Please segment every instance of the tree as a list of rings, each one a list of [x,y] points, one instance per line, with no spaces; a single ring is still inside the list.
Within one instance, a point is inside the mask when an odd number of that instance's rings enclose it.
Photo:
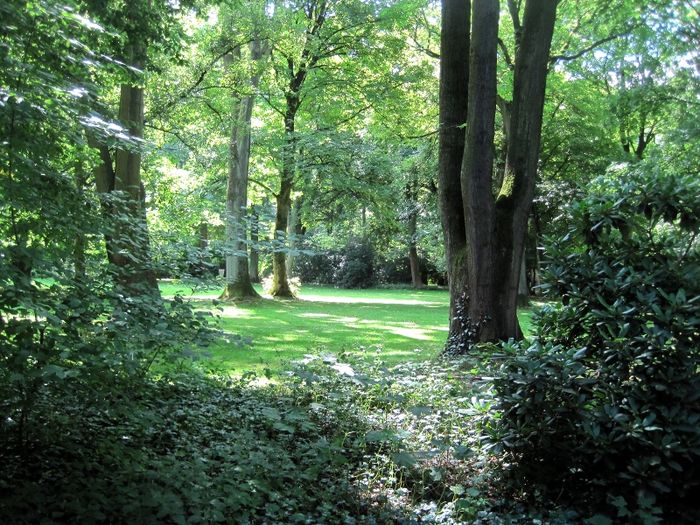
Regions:
[[[281,103],[274,101],[272,92],[266,99],[283,119],[284,132],[280,154],[280,185],[275,197],[276,203],[275,236],[280,246],[273,252],[273,279],[271,294],[276,297],[293,297],[288,281],[286,262],[286,240],[293,195],[299,164],[299,136],[298,117],[303,106],[308,105],[308,101],[338,84],[342,79],[352,85],[345,73],[353,73],[353,58],[357,58],[368,47],[381,4],[372,2],[328,0],[303,0],[275,8],[279,35],[272,44],[273,62],[277,95],[282,99]]]
[[[438,179],[439,203],[443,228],[448,281],[450,296],[450,339],[458,339],[465,330],[457,312],[459,303],[466,288],[466,254],[467,246],[460,178],[465,139],[464,126],[467,120],[467,102],[469,71],[468,62],[463,59],[469,56],[471,4],[470,0],[442,0],[442,26],[441,30],[439,122],[439,175]]]
[[[232,131],[229,149],[229,163],[226,204],[226,241],[227,245],[226,264],[226,283],[222,299],[233,299],[259,296],[252,286],[249,270],[249,263],[245,238],[247,231],[245,222],[248,205],[248,179],[251,139],[251,123],[256,90],[262,73],[257,65],[267,52],[257,36],[249,45],[250,59],[255,69],[250,78],[250,92],[234,103]],[[229,56],[228,63],[233,59]]]
[[[120,91],[117,116],[129,140],[118,143],[113,154],[106,144],[91,135],[90,142],[99,152],[100,162],[95,168],[95,175],[98,192],[102,193],[107,202],[105,209],[113,217],[117,217],[113,231],[107,238],[108,259],[118,270],[119,281],[133,293],[145,292],[158,294],[157,281],[152,267],[145,206],[145,189],[142,181],[141,164],[144,130],[144,92],[141,76],[148,63],[148,46],[160,37],[164,37],[168,27],[169,7],[152,6],[151,2],[131,2],[127,5],[96,3],[90,5],[92,15],[124,31],[126,40],[120,50],[120,59],[125,66]],[[117,201],[107,194],[118,194]]]
[[[458,317],[459,326],[453,326],[453,344],[522,337],[516,314],[518,287],[527,221],[534,194],[549,53],[554,27],[557,2],[550,0],[527,0],[521,22],[517,2],[508,2],[517,40],[505,170],[501,184],[493,188],[493,149],[496,97],[496,67],[498,39],[498,2],[478,2],[473,5],[471,41],[466,45],[469,3],[444,1],[441,61],[443,78],[441,82],[441,201],[451,288],[451,302],[464,301],[463,310]],[[460,137],[456,130],[467,120],[459,183],[456,178]],[[464,94],[458,91],[468,77],[466,120],[447,122],[464,111]],[[469,72],[459,61],[469,55]],[[455,194],[458,190],[461,194],[461,205]],[[457,108],[454,116],[449,113],[452,107]]]
[[[305,36],[301,50],[297,55],[275,48],[276,52],[286,60],[286,75],[287,83],[284,92],[285,103],[283,112],[284,126],[284,143],[282,149],[281,170],[279,191],[276,196],[276,210],[275,229],[276,235],[283,240],[286,236],[291,208],[296,165],[296,117],[303,101],[301,94],[310,71],[314,69],[329,49],[325,47],[320,34],[326,21],[330,4],[325,0],[314,0],[303,3],[300,10],[305,19]],[[288,280],[285,250],[278,249],[273,254],[273,283],[270,293],[275,297],[293,297]]]

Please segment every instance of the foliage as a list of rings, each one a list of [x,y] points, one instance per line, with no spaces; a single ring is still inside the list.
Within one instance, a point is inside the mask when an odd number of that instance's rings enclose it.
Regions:
[[[553,241],[547,251],[551,261],[548,270],[549,291],[561,297],[561,304],[543,309],[537,322],[539,338],[527,349],[509,345],[494,384],[499,396],[499,417],[489,424],[490,435],[513,461],[512,474],[518,476],[518,486],[531,485],[532,495],[566,493],[569,498],[599,506],[607,501],[621,519],[652,523],[665,519],[691,521],[700,484],[697,467],[700,450],[700,377],[697,372],[700,361],[700,253],[696,239],[700,218],[700,191],[696,173],[680,171],[666,159],[654,160],[596,179],[589,196],[571,207],[572,230],[564,239]]]
[[[346,288],[366,288],[371,286],[375,282],[374,269],[374,249],[368,239],[351,239],[346,247],[337,272],[335,278],[339,286]]]
[[[191,371],[185,375],[168,375],[131,392],[113,393],[110,397],[87,404],[79,397],[85,392],[55,392],[42,396],[37,406],[43,425],[33,439],[31,449],[18,450],[12,441],[3,440],[0,509],[13,522],[55,521],[152,523],[157,522],[188,523],[282,523],[341,522],[351,513],[361,516],[343,474],[347,460],[341,433],[352,423],[348,418],[335,434],[321,412],[287,388],[256,389],[246,380],[233,383],[208,379]],[[328,432],[320,432],[322,424]]]
[[[127,214],[114,205],[109,221],[102,218],[103,204],[86,183],[95,160],[85,141],[86,128],[102,133],[113,143],[132,144],[121,126],[101,118],[88,101],[96,94],[95,71],[115,62],[89,47],[107,30],[79,14],[75,4],[56,5],[34,1],[25,9],[16,3],[1,5],[3,37],[0,72],[0,141],[2,162],[0,166],[0,431],[4,445],[12,443],[12,453],[22,458],[53,428],[46,421],[46,409],[54,398],[76,397],[75,410],[121,391],[140,387],[153,363],[173,357],[211,335],[206,315],[197,313],[179,298],[164,303],[157,294],[143,292],[135,282],[123,285],[128,278],[106,262],[103,240],[118,231],[118,225]],[[56,406],[57,416],[69,417]]]
[[[115,391],[103,398],[76,384],[74,389],[44,390],[35,406],[41,422],[28,447],[22,448],[3,432],[0,457],[5,467],[0,478],[0,509],[10,522],[71,521],[150,523],[158,522],[191,523],[456,523],[478,517],[481,523],[495,523],[510,511],[489,495],[488,477],[477,454],[478,442],[473,426],[463,424],[464,414],[483,413],[487,406],[478,399],[478,389],[468,377],[474,372],[462,362],[411,364],[389,369],[378,360],[368,365],[346,360],[348,356],[308,355],[281,384],[259,387],[253,374],[237,380],[207,378],[191,368],[165,373],[159,380],[149,381],[136,390]],[[510,508],[512,523],[518,523],[517,514],[528,515],[528,510]]]

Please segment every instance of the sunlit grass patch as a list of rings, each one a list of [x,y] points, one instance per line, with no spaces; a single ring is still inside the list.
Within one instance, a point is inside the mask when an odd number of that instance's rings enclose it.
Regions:
[[[276,301],[269,298],[237,304],[211,302],[219,296],[222,285],[210,285],[199,287],[171,281],[161,283],[161,292],[167,297],[177,293],[198,301],[202,308],[211,309],[218,317],[225,336],[206,350],[212,365],[227,371],[238,373],[248,370],[262,371],[267,368],[276,373],[286,369],[292,361],[299,359],[309,352],[322,351],[337,353],[347,352],[361,358],[372,359],[379,357],[388,365],[432,359],[441,352],[447,338],[449,297],[446,290],[379,289],[361,290],[349,290],[318,286],[303,286],[296,301]],[[526,334],[530,331],[530,310],[523,310],[519,315]],[[262,294],[261,287],[255,287]]]

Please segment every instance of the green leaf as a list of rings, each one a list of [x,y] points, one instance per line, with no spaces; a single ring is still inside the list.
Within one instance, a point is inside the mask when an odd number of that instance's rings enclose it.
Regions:
[[[613,520],[606,516],[601,514],[597,514],[587,519],[583,522],[587,525],[613,525]]]
[[[408,410],[409,412],[418,417],[420,417],[431,414],[432,413],[432,409],[428,406],[416,405],[417,406],[410,407]]]
[[[398,452],[391,455],[393,461],[398,465],[404,467],[410,467],[414,465],[417,461],[415,457],[411,454],[407,452]]]
[[[268,419],[277,421],[281,420],[281,415],[278,409],[271,407],[265,407],[261,409],[261,414],[265,416]]]

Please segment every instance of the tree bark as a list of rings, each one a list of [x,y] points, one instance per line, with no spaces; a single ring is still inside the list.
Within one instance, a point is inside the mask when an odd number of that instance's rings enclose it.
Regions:
[[[301,221],[300,211],[303,204],[303,196],[299,196],[292,204],[290,209],[289,220],[287,231],[288,239],[288,243],[290,251],[287,255],[286,266],[287,264],[287,275],[291,277],[293,275],[294,267],[294,251],[298,244],[299,237],[305,232]]]
[[[298,91],[301,85],[294,82],[297,77],[293,77],[292,83],[297,87],[291,86],[286,96],[285,129],[285,136],[282,157],[282,169],[279,192],[276,196],[276,209],[275,230],[276,240],[279,244],[273,251],[273,282],[270,292],[273,297],[282,298],[294,298],[290,287],[286,261],[287,255],[287,232],[291,207],[291,196],[293,187],[296,157],[295,120],[300,103]]]
[[[458,311],[466,290],[466,255],[467,251],[464,212],[462,200],[460,177],[465,139],[465,125],[467,120],[469,68],[467,59],[470,47],[470,0],[442,0],[442,17],[440,67],[439,140],[439,162],[438,193],[444,237],[448,283],[450,296],[449,327],[450,340],[457,338],[463,333],[463,323]]]
[[[251,243],[249,259],[249,278],[252,283],[260,283],[259,268],[259,251],[256,244],[259,242],[259,216],[255,206],[251,206],[250,211],[250,237]]]
[[[107,146],[98,142],[92,134],[87,133],[87,140],[90,147],[95,149],[99,152],[100,160],[95,166],[93,170],[96,188],[100,201],[102,216],[108,219],[112,217],[115,212],[108,196],[114,189],[115,177],[112,157]],[[112,232],[105,230],[104,237],[107,259],[110,264],[115,264],[114,257],[115,249]]]
[[[466,228],[466,238],[469,248],[467,254],[468,312],[470,327],[481,341],[497,339],[499,321],[495,309],[496,298],[493,293],[496,283],[493,256],[494,252],[495,206],[492,191],[494,152],[493,148],[497,83],[496,72],[499,9],[498,0],[481,0],[474,3],[470,57],[467,133],[461,175],[461,182]]]
[[[518,289],[517,305],[521,307],[528,306],[529,304],[529,293],[527,281],[527,267],[526,263],[525,250],[521,259],[521,268],[519,280]]]
[[[118,279],[133,293],[139,294],[145,292],[159,294],[156,277],[151,266],[150,251],[145,205],[145,194],[141,178],[141,161],[140,144],[116,149],[114,169],[114,191],[122,193],[125,209],[120,211],[125,213],[127,220],[119,220],[116,229],[117,235],[114,240],[115,250],[112,261],[119,269]],[[130,135],[138,139],[143,139],[144,107],[144,93],[141,87],[125,84],[121,84],[118,118],[128,129]],[[138,68],[143,60],[132,62]]]
[[[495,335],[496,339],[522,338],[522,334],[517,318],[517,293],[529,214],[533,200],[537,174],[548,63],[556,15],[557,2],[553,0],[527,0],[522,25],[522,36],[516,57],[511,117],[505,176],[496,201],[496,249],[494,259],[497,274],[496,307],[494,314],[500,320]]]
[[[517,301],[528,216],[532,203],[537,172],[547,69],[557,4],[556,0],[527,0],[523,20],[514,19],[518,36],[512,103],[500,102],[508,144],[503,179],[494,198],[493,166],[494,158],[494,122],[496,103],[496,59],[499,6],[498,0],[485,0],[474,3],[471,41],[468,46],[470,59],[468,99],[465,105],[462,93],[455,89],[455,78],[464,79],[464,48],[449,45],[450,28],[464,16],[456,8],[457,0],[443,0],[442,72],[440,100],[441,112],[440,202],[442,211],[452,303],[456,295],[455,284],[461,285],[459,296],[465,298],[464,308],[458,302],[459,323],[451,322],[449,346],[455,339],[462,341],[456,351],[465,351],[473,342],[490,342],[523,337],[517,319]],[[465,235],[460,238],[456,223],[459,212],[455,210],[454,181],[448,177],[449,168],[456,157],[453,147],[459,137],[450,142],[444,130],[451,107],[454,113],[467,106],[467,131],[461,170],[461,201]],[[466,267],[458,267],[466,259]]]
[[[250,83],[251,93],[244,97],[234,105],[233,120],[229,149],[229,173],[227,187],[226,212],[226,240],[229,252],[226,257],[226,285],[220,299],[227,300],[258,298],[259,294],[254,289],[250,280],[249,263],[247,251],[245,222],[246,218],[248,181],[251,140],[251,124],[254,101],[254,92],[259,83],[261,74],[257,72],[251,76]],[[256,40],[250,43],[250,57],[254,64],[262,58],[263,52],[260,42]],[[231,59],[230,55],[227,59],[230,65]]]

